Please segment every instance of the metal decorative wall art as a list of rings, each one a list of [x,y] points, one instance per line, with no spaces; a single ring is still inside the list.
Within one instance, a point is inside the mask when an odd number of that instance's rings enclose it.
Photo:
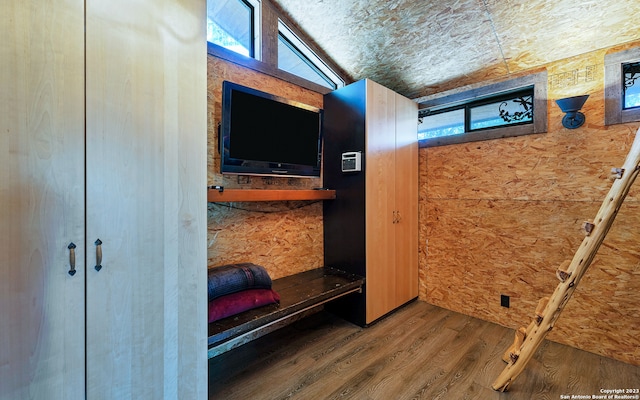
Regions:
[[[510,100],[511,102],[516,104],[520,110],[511,113],[505,108],[509,105],[507,101],[502,102],[499,107],[499,115],[505,122],[510,123],[533,119],[533,96],[523,96]]]

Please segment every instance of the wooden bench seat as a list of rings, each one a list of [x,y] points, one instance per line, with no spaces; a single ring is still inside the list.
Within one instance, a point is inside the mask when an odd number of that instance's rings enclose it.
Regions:
[[[208,357],[211,358],[273,331],[320,310],[323,304],[354,292],[360,292],[365,278],[328,267],[324,267],[273,280],[273,289],[281,296],[280,304],[274,304],[243,312],[239,314],[210,323],[208,327]]]

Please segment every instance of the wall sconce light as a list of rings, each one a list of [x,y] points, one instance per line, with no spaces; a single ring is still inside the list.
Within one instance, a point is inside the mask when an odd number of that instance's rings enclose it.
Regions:
[[[590,95],[582,95],[555,100],[561,111],[566,113],[562,120],[562,124],[565,128],[574,129],[582,126],[585,121],[585,117],[583,113],[579,112],[589,96]]]

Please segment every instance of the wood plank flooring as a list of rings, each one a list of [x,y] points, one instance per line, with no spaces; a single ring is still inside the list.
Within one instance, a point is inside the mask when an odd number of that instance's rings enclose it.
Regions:
[[[209,360],[209,398],[230,400],[279,399],[500,399],[560,399],[562,395],[601,395],[600,389],[640,389],[640,368],[545,340],[525,370],[512,385],[508,393],[492,391],[491,384],[506,365],[500,357],[513,340],[514,330],[416,301],[368,328],[361,328],[325,312],[319,313],[243,346]]]

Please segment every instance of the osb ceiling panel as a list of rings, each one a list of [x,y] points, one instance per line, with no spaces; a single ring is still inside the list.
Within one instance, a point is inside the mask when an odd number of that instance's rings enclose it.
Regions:
[[[455,87],[489,79],[497,78],[572,56],[630,41],[640,39],[640,0],[554,0],[447,0],[435,1],[413,0],[317,0],[312,2],[296,0],[274,0],[275,5],[318,45],[354,80],[370,78],[412,99]]]

